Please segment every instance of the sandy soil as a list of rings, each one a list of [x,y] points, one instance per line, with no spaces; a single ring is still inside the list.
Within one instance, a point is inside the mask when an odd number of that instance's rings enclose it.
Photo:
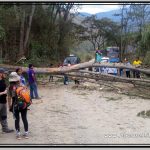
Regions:
[[[0,133],[0,144],[150,144],[150,119],[146,118],[138,117],[137,114],[142,111],[150,109],[150,100],[148,100],[136,97],[123,95],[116,92],[110,91],[108,92],[101,90],[102,91],[75,88],[71,88],[75,85],[72,82],[72,84],[65,86],[61,84],[57,85],[52,84],[48,86],[39,87],[39,93],[43,100],[34,100],[33,104],[30,107],[31,110],[28,111],[29,133],[30,138],[26,139],[16,140],[15,133],[4,134]],[[8,118],[9,126],[14,129],[14,121],[11,113],[9,111]],[[23,125],[21,120],[21,130],[23,133]]]

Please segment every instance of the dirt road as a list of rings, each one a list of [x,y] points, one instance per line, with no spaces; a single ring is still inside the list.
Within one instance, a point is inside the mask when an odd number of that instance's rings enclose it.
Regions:
[[[15,140],[15,133],[5,134],[0,133],[0,144],[150,144],[150,119],[146,118],[138,117],[137,114],[142,111],[150,109],[150,101],[135,97],[126,96],[118,93],[109,91],[109,92],[104,91],[90,90],[87,89],[83,90],[76,88],[72,88],[72,84],[66,86],[62,85],[52,85],[48,87],[40,87],[39,92],[42,97],[42,100],[34,100],[33,104],[30,106],[30,110],[28,112],[29,129],[30,133],[29,132],[30,139]],[[13,128],[14,126],[14,121],[11,113],[8,113],[8,118],[9,126]],[[21,121],[21,131],[23,131],[23,126]]]

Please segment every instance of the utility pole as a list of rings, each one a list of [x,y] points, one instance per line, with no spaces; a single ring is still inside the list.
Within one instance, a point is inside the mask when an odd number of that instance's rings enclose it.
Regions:
[[[123,7],[121,11],[121,40],[120,38],[121,42],[120,47],[121,54],[120,58],[122,62],[123,56],[123,48],[122,43],[123,29],[123,22],[124,18],[122,17],[124,17],[123,13],[124,9],[124,4]]]
[[[123,58],[123,44],[122,46],[123,42],[123,39],[122,41],[123,38],[122,39],[123,34],[123,27],[124,13],[123,15],[124,8],[124,4],[121,10],[121,13],[117,14],[114,14],[114,16],[121,16],[121,20],[120,25],[121,26],[120,33],[120,60],[124,59]]]

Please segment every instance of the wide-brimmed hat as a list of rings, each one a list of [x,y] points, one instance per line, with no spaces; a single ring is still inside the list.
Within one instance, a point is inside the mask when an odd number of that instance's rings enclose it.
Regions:
[[[20,76],[15,72],[11,72],[11,74],[9,76],[9,82],[15,82],[20,81]]]

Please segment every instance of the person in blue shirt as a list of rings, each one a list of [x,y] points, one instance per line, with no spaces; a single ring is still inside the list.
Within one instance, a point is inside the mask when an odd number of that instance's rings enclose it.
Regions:
[[[26,81],[23,75],[22,76],[23,71],[22,68],[18,68],[17,67],[16,72],[20,77],[20,83],[25,86],[26,86]]]
[[[68,76],[64,73],[64,85],[68,85],[69,81],[69,80]],[[71,66],[71,62],[69,60],[67,65],[68,67]]]
[[[119,75],[122,76],[123,76],[123,68],[120,68],[119,71]],[[119,62],[122,63],[122,61]]]

